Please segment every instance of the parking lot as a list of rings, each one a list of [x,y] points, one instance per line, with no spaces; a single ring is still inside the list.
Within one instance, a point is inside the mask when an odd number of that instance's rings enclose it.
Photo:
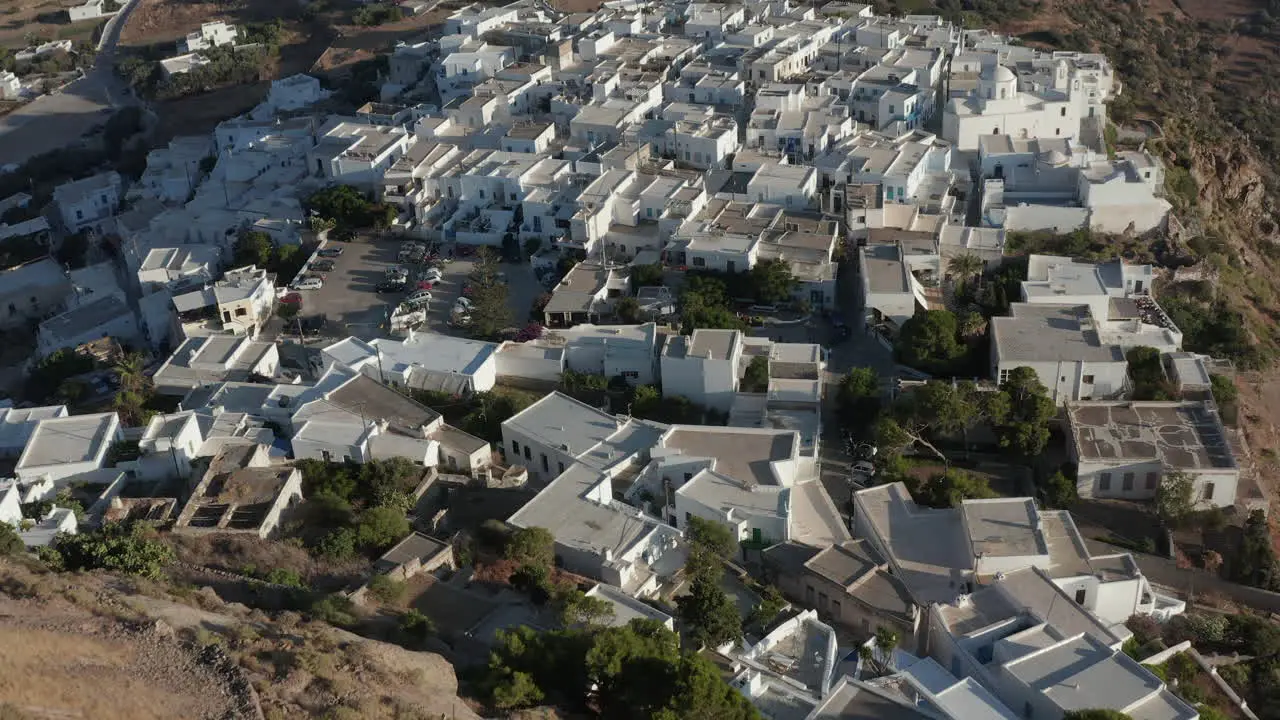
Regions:
[[[330,242],[327,247],[341,247],[344,254],[334,259],[334,269],[324,273],[324,287],[318,290],[297,291],[303,296],[302,317],[324,314],[329,322],[321,334],[321,338],[334,339],[350,335],[365,339],[389,336],[387,320],[391,312],[408,293],[378,294],[375,287],[384,280],[387,269],[398,264],[397,256],[403,240],[396,238],[362,239],[351,243]],[[442,267],[443,278],[430,289],[433,297],[428,306],[424,329],[447,334],[462,334],[464,330],[449,326],[451,310],[475,264],[473,259],[459,256]],[[498,271],[505,276],[514,327],[522,327],[527,321],[529,311],[537,297],[544,291],[528,263],[499,263]],[[409,292],[416,288],[417,274],[410,277]],[[448,246],[441,249],[441,256],[448,256]],[[281,328],[285,334],[292,334],[289,328]]]

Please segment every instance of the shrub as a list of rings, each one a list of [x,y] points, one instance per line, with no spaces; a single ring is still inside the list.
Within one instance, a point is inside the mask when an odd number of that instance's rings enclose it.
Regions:
[[[383,551],[409,534],[411,527],[405,514],[402,510],[392,507],[374,507],[362,513],[355,531],[358,544],[365,550],[376,552]]]
[[[349,559],[356,554],[357,541],[355,531],[349,528],[338,528],[321,537],[314,547],[315,553],[330,560],[341,561]]]
[[[518,529],[511,536],[508,541],[505,552],[506,558],[523,564],[534,564],[548,568],[554,563],[554,537],[546,528],[532,527]]]
[[[353,625],[357,621],[354,605],[350,599],[342,595],[332,594],[323,597],[314,602],[309,609],[309,613],[313,619],[329,623],[336,626],[343,627]]]
[[[279,585],[303,589],[309,587],[298,572],[282,568],[276,568],[264,575],[262,579],[267,582]]]
[[[24,552],[26,548],[25,544],[14,527],[6,522],[0,522],[0,556],[9,556],[18,554]]]
[[[1198,667],[1188,654],[1184,653],[1179,653],[1170,658],[1165,664],[1167,676],[1170,680],[1175,680],[1182,684],[1186,684],[1191,682],[1195,678],[1199,671]]]
[[[69,570],[106,569],[156,579],[161,576],[163,568],[172,560],[173,554],[171,548],[153,537],[153,531],[141,524],[127,526],[119,523],[109,523],[97,531],[73,535],[60,535],[53,545],[61,556],[65,567]]]
[[[383,603],[396,603],[404,596],[406,588],[405,582],[395,580],[384,574],[376,574],[370,580],[368,584],[369,593]]]
[[[1196,645],[1221,643],[1224,639],[1228,624],[1225,616],[1215,614],[1187,613],[1182,616],[1187,631],[1191,633],[1193,641]]]
[[[428,640],[437,633],[435,623],[428,617],[415,609],[410,609],[400,614],[398,622],[401,644],[408,648],[419,649],[424,647]]]

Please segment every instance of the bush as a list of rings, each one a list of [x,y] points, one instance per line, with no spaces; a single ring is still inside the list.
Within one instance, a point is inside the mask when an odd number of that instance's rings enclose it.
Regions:
[[[355,531],[350,528],[338,528],[321,537],[314,547],[316,554],[328,559],[336,561],[345,561],[356,555],[357,540]]]
[[[1226,635],[1228,623],[1225,616],[1207,613],[1187,613],[1182,616],[1186,630],[1191,634],[1193,643],[1197,645],[1216,644],[1223,642]]]
[[[1199,669],[1195,662],[1185,653],[1180,653],[1170,658],[1165,664],[1166,668],[1166,673],[1169,680],[1175,680],[1181,684],[1188,684],[1195,678],[1199,671]]]
[[[303,579],[300,574],[295,571],[282,568],[277,568],[272,570],[262,577],[263,581],[279,585],[303,589],[307,589],[308,585]]]
[[[74,535],[60,535],[55,541],[54,546],[61,556],[66,569],[71,570],[105,569],[155,579],[160,578],[164,567],[173,559],[172,549],[154,537],[154,531],[144,524],[125,525],[118,523],[109,523],[96,531]]]
[[[389,604],[399,602],[405,594],[406,586],[404,582],[395,580],[384,574],[375,574],[368,582],[368,592],[381,602]]]
[[[357,543],[366,551],[375,552],[382,552],[409,534],[411,530],[410,524],[403,510],[392,507],[374,507],[362,513],[355,531]]]
[[[505,558],[524,564],[538,565],[545,568],[550,568],[554,562],[554,537],[547,529],[536,527],[518,529],[511,536],[506,546],[505,553]]]
[[[436,635],[437,631],[435,624],[430,618],[415,609],[409,609],[400,614],[398,625],[400,634],[400,644],[411,649],[422,649],[432,636]]]
[[[404,16],[403,11],[399,6],[388,4],[372,4],[358,8],[353,14],[353,22],[358,25],[365,26],[375,26],[402,20]]]
[[[309,613],[312,619],[325,622],[340,627],[347,627],[355,624],[357,620],[354,605],[350,599],[340,594],[332,594],[323,597],[313,603],[309,609]]]
[[[14,527],[6,522],[0,522],[0,556],[12,556],[26,551],[25,544]]]
[[[535,603],[540,605],[546,602],[551,596],[550,570],[547,566],[529,563],[520,566],[510,577],[510,584],[515,588],[529,594],[531,598]]]

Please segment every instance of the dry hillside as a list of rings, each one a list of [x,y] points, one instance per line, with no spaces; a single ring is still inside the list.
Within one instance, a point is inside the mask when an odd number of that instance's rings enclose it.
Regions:
[[[458,696],[453,668],[442,657],[360,637],[286,612],[273,617],[240,605],[224,603],[208,590],[181,597],[158,584],[100,574],[52,574],[33,562],[0,560],[0,699],[0,716],[36,719],[93,716],[104,720],[160,718],[399,718],[478,718]]]

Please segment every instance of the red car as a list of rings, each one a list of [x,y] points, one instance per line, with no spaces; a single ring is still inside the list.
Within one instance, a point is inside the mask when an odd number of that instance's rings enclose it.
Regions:
[[[279,302],[283,304],[292,304],[301,305],[303,301],[303,297],[300,293],[292,292],[281,297]]]
[[[432,282],[425,281],[421,281],[417,283],[417,289],[426,290],[431,290],[434,285]]]

